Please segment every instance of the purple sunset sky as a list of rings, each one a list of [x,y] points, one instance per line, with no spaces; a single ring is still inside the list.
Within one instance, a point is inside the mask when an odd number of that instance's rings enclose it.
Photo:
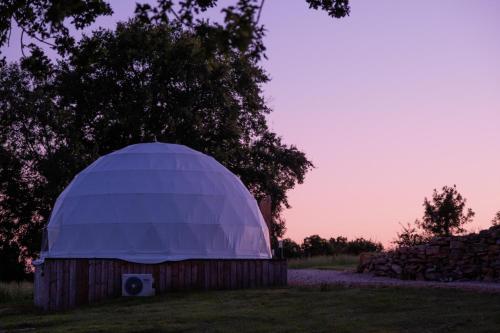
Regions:
[[[285,142],[294,144],[307,153],[317,167],[306,176],[305,183],[290,192],[290,202],[293,207],[285,213],[288,229],[286,236],[298,241],[311,234],[319,234],[324,237],[343,235],[350,237],[362,236],[389,243],[400,228],[398,222],[410,222],[422,216],[424,196],[431,196],[433,189],[455,184],[476,213],[475,221],[468,226],[469,231],[487,227],[500,205],[500,2],[494,0],[396,1],[352,1],[350,17],[338,20],[329,18],[325,12],[309,10],[304,0],[267,0],[260,20],[267,28],[266,42],[268,59],[264,64],[272,79],[264,88],[266,98],[274,111],[268,118],[271,128],[284,137]],[[111,1],[115,14],[111,17],[100,18],[94,26],[113,27],[116,22],[132,15],[135,1]],[[19,58],[18,36],[14,30],[10,47],[3,50],[9,59]]]

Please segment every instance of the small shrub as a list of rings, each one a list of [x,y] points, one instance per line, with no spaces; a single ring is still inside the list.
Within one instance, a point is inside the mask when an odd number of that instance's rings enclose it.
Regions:
[[[418,231],[417,227],[408,223],[405,225],[400,224],[403,230],[399,233],[397,233],[397,237],[392,243],[396,245],[397,248],[405,247],[409,247],[419,245],[425,243],[429,238]],[[415,221],[415,225],[418,225],[418,221]]]

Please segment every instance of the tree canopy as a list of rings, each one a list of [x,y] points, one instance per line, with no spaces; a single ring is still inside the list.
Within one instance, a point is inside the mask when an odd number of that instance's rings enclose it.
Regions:
[[[467,223],[471,222],[475,214],[471,208],[466,209],[465,205],[467,200],[458,192],[456,185],[452,187],[444,186],[440,193],[434,188],[432,199],[424,198],[424,215],[420,224],[421,228],[432,235],[437,236],[450,236],[454,234],[462,233],[466,230],[462,227]]]
[[[24,48],[31,50],[37,50],[41,44],[51,47],[61,55],[70,53],[75,44],[75,39],[71,33],[71,29],[80,30],[90,26],[98,17],[113,15],[113,10],[108,0],[78,0],[62,1],[40,0],[6,0],[0,3],[0,48],[11,42],[11,32],[13,28],[18,28],[21,32],[19,43],[24,56]],[[240,48],[245,48],[252,45],[262,47],[262,43],[254,43],[263,33],[262,27],[258,24],[265,0],[236,0],[220,10],[225,14],[223,33],[219,37],[221,42],[228,42]],[[206,25],[214,25],[200,14],[218,5],[218,0],[186,0],[182,1],[166,0],[157,0],[157,6],[137,3],[136,13],[143,18],[166,22],[175,22],[191,29]],[[313,9],[326,11],[330,17],[340,18],[350,14],[349,0],[304,0]]]

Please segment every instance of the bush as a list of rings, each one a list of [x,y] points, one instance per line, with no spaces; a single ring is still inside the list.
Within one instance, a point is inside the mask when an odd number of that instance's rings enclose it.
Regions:
[[[409,247],[422,244],[426,242],[428,238],[418,231],[417,227],[413,226],[409,223],[407,223],[406,226],[401,224],[402,230],[400,233],[397,233],[397,237],[392,243],[396,245],[398,248],[405,247]],[[418,221],[415,221],[415,225],[418,225]]]
[[[363,252],[379,252],[383,250],[383,246],[380,242],[376,242],[369,239],[365,239],[361,237],[351,241],[347,242],[347,245],[344,253],[358,255]]]
[[[302,256],[302,251],[300,245],[288,238],[284,239],[283,239],[282,243],[283,247],[283,254],[284,258],[298,258]]]
[[[332,251],[331,247],[329,243],[326,239],[322,238],[318,235],[311,235],[313,236],[306,237],[303,242],[301,246],[303,255],[308,256],[331,255]]]
[[[346,253],[345,252],[346,247],[347,249],[347,245],[348,241],[347,238],[342,236],[339,236],[335,238],[330,238],[329,243],[333,253],[336,254]]]

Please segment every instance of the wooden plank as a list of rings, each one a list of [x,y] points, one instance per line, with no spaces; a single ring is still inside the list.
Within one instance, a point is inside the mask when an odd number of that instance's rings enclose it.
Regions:
[[[190,261],[190,280],[189,278],[190,289],[195,289],[196,287],[196,275],[197,271],[196,266],[196,262],[194,261]]]
[[[40,294],[41,294],[40,286],[41,282],[41,270],[42,269],[37,266],[35,266],[34,275],[33,294],[35,307],[41,308]]]
[[[155,289],[155,293],[158,294],[160,294],[161,293],[160,288],[160,266],[159,264],[158,264],[151,265],[151,266],[153,278],[153,288]]]
[[[166,292],[166,265],[165,263],[161,263],[158,268],[159,270],[157,284],[158,286],[157,293],[161,294]]]
[[[179,290],[180,286],[179,278],[180,264],[182,262],[172,262],[172,290]]]
[[[215,260],[210,260],[209,262],[208,260],[209,269],[208,288],[209,289],[213,289],[211,290],[217,289],[218,278],[217,275],[217,264]]]
[[[244,260],[243,265],[243,288],[247,288],[250,286],[249,269],[249,260]]]
[[[108,298],[112,298],[114,295],[114,260],[108,260],[107,263],[107,268],[108,272],[107,277],[107,296]]]
[[[249,285],[250,288],[254,288],[256,286],[255,277],[255,262],[254,260],[250,260],[248,264],[249,264],[248,267]]]
[[[226,289],[230,289],[231,287],[231,265],[230,261],[226,260],[223,261],[224,269],[223,273],[224,277],[223,278],[224,284],[223,288]]]
[[[49,310],[54,311],[52,310],[56,310],[57,287],[57,265],[56,261],[52,260],[50,262],[49,260],[50,266],[50,273],[49,300]]]
[[[179,268],[178,279],[178,288],[179,290],[183,290],[185,287],[185,266],[184,262],[181,261],[177,263]]]
[[[62,297],[62,308],[64,309],[68,309],[69,305],[69,290],[70,292],[69,283],[69,268],[70,260],[64,258],[62,264],[63,268],[63,279],[62,288],[63,292]]]
[[[46,311],[49,310],[50,294],[50,276],[51,266],[50,264],[46,259],[43,265],[42,280],[41,286],[42,292],[40,296],[40,300],[42,308]]]
[[[122,273],[123,261],[119,260],[118,261],[114,261],[113,273],[114,277],[114,283],[113,294],[116,298],[117,297],[121,296],[121,277]]]
[[[274,286],[279,286],[280,284],[280,274],[281,276],[279,261],[274,260],[273,262],[274,268],[275,277],[274,275],[275,282]]]
[[[123,261],[121,265],[121,274],[128,274],[129,270],[129,263],[127,261]]]
[[[96,285],[95,276],[95,259],[89,260],[88,280],[89,280],[88,287],[89,303],[94,303],[96,298],[95,291],[95,283]]]
[[[101,271],[100,278],[100,298],[101,300],[107,298],[107,286],[108,274],[107,261],[105,260],[100,260],[100,273]]]
[[[223,289],[224,287],[224,271],[223,262],[221,261],[217,261],[217,280],[218,280],[217,284],[217,288],[219,289]]]
[[[103,299],[103,260],[99,259],[97,259],[95,265],[95,270],[96,278],[95,276],[96,283],[95,290],[96,296],[96,300],[99,301]]]
[[[123,263],[122,270],[122,274],[129,274],[131,272],[132,268],[132,264],[130,262],[126,261]]]
[[[105,269],[104,260],[100,259],[96,261],[96,279],[97,283],[96,294],[98,295],[98,299],[99,301],[105,298],[106,289],[107,288],[103,285],[106,277],[104,275],[106,272],[103,270]]]
[[[197,269],[196,288],[199,290],[203,290],[204,288],[205,270],[204,272],[205,267],[204,263],[201,261],[197,261],[196,264],[197,265]]]
[[[204,262],[203,260],[203,284],[202,288],[207,291],[210,287],[210,262],[205,260]]]
[[[63,298],[64,294],[63,285],[63,278],[64,262],[61,260],[57,260],[56,263],[56,310],[64,309],[63,304]]]
[[[261,260],[256,260],[256,285],[261,288],[263,279],[262,280],[263,271],[263,267],[262,269],[263,263],[263,261]]]
[[[48,293],[49,289],[49,285],[48,283],[49,279],[47,273],[47,268],[46,270],[47,265],[44,263],[35,267],[35,273],[34,298],[35,306],[44,310],[48,310],[48,305],[49,295]]]
[[[266,260],[262,262],[262,285],[265,287],[269,286],[269,262],[270,261]]]
[[[77,286],[77,259],[72,259],[74,260],[70,260],[69,267],[69,294],[68,307],[73,309],[76,305],[76,296],[78,291]]]
[[[190,260],[188,264],[187,270],[189,271],[186,278],[187,284],[189,285],[189,289],[194,289],[193,280],[193,268],[194,262]]]
[[[76,273],[76,284],[77,288],[76,297],[76,305],[88,304],[89,300],[89,271],[88,273],[89,268],[88,259],[78,259],[76,262],[77,266]]]
[[[243,288],[243,261],[241,260],[237,260],[236,263],[236,288],[240,289]]]
[[[237,267],[236,262],[235,260],[231,260],[230,263],[230,288],[232,289],[236,289],[237,287]]]
[[[198,276],[198,262],[196,261],[192,261],[191,264],[191,288],[194,289],[199,289]]]
[[[81,272],[82,268],[82,261],[84,260],[79,259],[75,259],[74,262],[75,267],[74,274],[75,274],[74,279],[75,292],[74,295],[75,301],[74,299],[75,307],[82,303],[81,302],[82,286],[81,288],[82,280],[82,276]]]
[[[84,296],[82,305],[83,304],[88,304],[89,302],[89,260],[85,259],[86,260],[83,260],[81,269],[82,269],[82,283],[83,289],[82,287],[82,292]]]
[[[202,289],[206,290],[210,288],[210,263],[209,261],[205,261],[203,262],[204,270],[204,276]]]
[[[101,299],[104,299],[109,298],[108,293],[108,283],[110,279],[109,270],[109,260],[102,260],[102,264],[101,283]]]
[[[169,263],[165,263],[165,290],[167,291],[171,291],[172,289],[172,275],[173,267],[172,263],[168,262]]]
[[[108,278],[106,282],[107,282],[107,292],[108,298],[112,298],[114,295],[114,287],[115,289],[114,283],[115,279],[114,278],[114,272],[115,268],[114,264],[115,260],[108,260]]]
[[[268,274],[269,286],[274,286],[275,284],[274,266],[272,259],[267,261],[268,267]]]
[[[271,286],[275,286],[276,284],[276,270],[277,268],[274,262],[274,260],[270,260],[269,262],[269,266],[270,274],[269,272],[270,277],[269,277],[271,281]]]
[[[189,261],[185,261],[183,262],[184,278],[182,279],[183,281],[183,285],[185,289],[189,289],[191,286],[191,262]]]

